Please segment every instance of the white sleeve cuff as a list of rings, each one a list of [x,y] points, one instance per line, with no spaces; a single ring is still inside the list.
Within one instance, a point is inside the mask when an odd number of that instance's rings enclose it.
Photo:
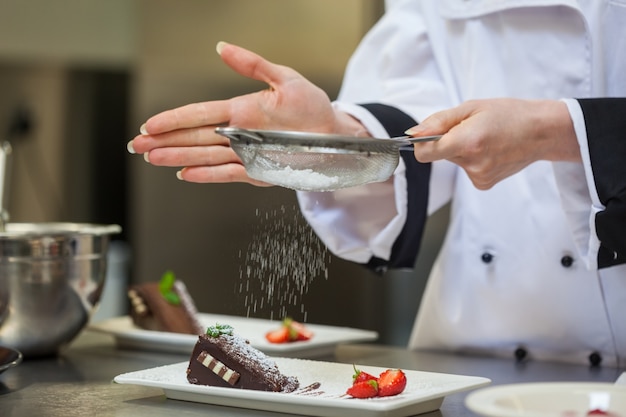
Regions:
[[[597,269],[597,259],[600,243],[595,230],[595,217],[597,213],[605,209],[598,197],[593,175],[590,158],[584,117],[578,101],[574,99],[564,99],[563,101],[567,106],[572,120],[579,145],[583,164],[573,163],[555,162],[553,166],[564,210],[571,226],[574,239],[581,255],[590,270]]]
[[[365,127],[371,136],[379,138],[388,138],[389,135],[383,126],[368,110],[361,106],[356,104],[334,101],[333,106],[336,110],[344,112],[359,120]],[[355,134],[359,132],[355,132]]]
[[[391,254],[392,247],[403,228],[407,217],[407,188],[404,163],[400,159],[400,164],[391,178],[385,182],[368,184],[361,186],[348,188],[332,192],[296,192],[303,215],[319,237],[333,254],[347,260],[363,264],[369,262],[372,257],[388,260]]]

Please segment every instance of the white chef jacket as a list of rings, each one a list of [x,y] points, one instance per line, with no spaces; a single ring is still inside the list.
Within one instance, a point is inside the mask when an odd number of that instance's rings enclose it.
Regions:
[[[502,97],[564,99],[568,105],[583,155],[583,163],[538,161],[486,191],[476,189],[462,169],[446,161],[433,163],[429,183],[428,214],[451,201],[451,219],[443,247],[433,266],[410,339],[410,348],[472,352],[511,357],[522,349],[530,358],[588,363],[592,354],[605,366],[626,366],[626,264],[599,269],[596,261],[599,243],[594,228],[594,214],[604,209],[597,195],[590,166],[584,118],[575,98],[613,96],[626,96],[626,0],[389,0],[387,13],[365,37],[349,63],[336,107],[358,118],[374,137],[388,136],[380,122],[356,103],[373,102],[392,104],[418,121],[433,113],[471,99]],[[325,193],[297,193],[304,216],[335,255],[364,264],[373,257],[389,259],[392,247],[408,217],[405,165],[402,161],[390,181]]]

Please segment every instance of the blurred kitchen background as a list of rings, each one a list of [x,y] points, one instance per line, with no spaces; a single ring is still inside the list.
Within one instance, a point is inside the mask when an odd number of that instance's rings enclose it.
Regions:
[[[13,222],[38,222],[53,221],[118,223],[124,231],[114,239],[109,257],[110,269],[101,309],[94,320],[126,312],[125,288],[130,282],[155,281],[169,268],[185,281],[201,312],[246,316],[247,309],[238,288],[243,260],[241,255],[255,238],[260,214],[278,209],[297,214],[295,192],[279,188],[263,189],[241,184],[188,184],[175,179],[176,168],[154,167],[126,152],[126,145],[150,114],[192,102],[227,98],[266,87],[237,75],[223,65],[214,49],[220,39],[245,46],[274,61],[294,68],[336,97],[346,62],[359,40],[383,12],[383,0],[0,0],[0,134],[14,146],[7,205]],[[387,272],[383,277],[331,256],[327,276],[315,277],[303,299],[308,322],[378,330],[381,343],[406,345],[431,263],[438,250],[447,221],[447,209],[431,218],[415,270]],[[300,308],[289,312],[295,319],[304,319]]]

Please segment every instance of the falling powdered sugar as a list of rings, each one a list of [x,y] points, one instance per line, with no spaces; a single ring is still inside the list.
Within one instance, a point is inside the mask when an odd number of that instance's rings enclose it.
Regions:
[[[331,259],[330,253],[303,218],[297,206],[288,208],[284,206],[264,212],[256,211],[256,222],[252,240],[245,252],[240,252],[240,277],[236,290],[245,297],[244,303],[247,309],[247,316],[263,314],[271,319],[281,319],[288,316],[302,315],[305,322],[307,313],[302,299],[309,289],[309,285],[317,278],[321,276],[328,280],[328,265]]]

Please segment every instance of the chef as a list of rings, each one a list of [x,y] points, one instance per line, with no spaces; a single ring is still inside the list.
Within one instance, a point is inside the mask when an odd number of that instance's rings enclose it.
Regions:
[[[334,107],[356,116],[372,136],[400,136],[405,128],[439,110],[471,100],[499,97],[564,100],[574,125],[583,163],[537,161],[486,190],[476,188],[465,170],[445,160],[421,165],[405,154],[392,184],[376,184],[329,193],[298,193],[304,215],[335,254],[377,268],[413,266],[426,216],[451,201],[450,224],[443,246],[430,275],[410,341],[410,347],[484,353],[507,357],[547,359],[625,367],[626,361],[626,251],[604,246],[598,235],[626,234],[626,152],[626,107],[623,100],[578,101],[571,98],[626,96],[626,1],[463,0],[403,1],[393,1],[384,17],[364,39],[349,64],[340,96]],[[615,147],[595,139],[611,123]],[[603,115],[602,121],[586,122],[587,115]],[[388,221],[376,224],[368,219],[383,219]],[[445,133],[441,132],[422,130],[422,134]]]
[[[297,193],[303,214],[329,248],[339,256],[378,270],[414,266],[426,217],[451,201],[451,219],[444,244],[431,272],[410,340],[410,348],[468,352],[508,357],[517,360],[555,360],[606,366],[626,366],[626,207],[625,99],[608,99],[626,96],[626,0],[393,0],[379,23],[368,33],[350,61],[339,98],[334,103],[295,71],[275,64],[234,45],[220,43],[217,49],[225,63],[242,75],[268,83],[269,89],[228,100],[192,104],[151,117],[127,147],[155,165],[185,167],[176,174],[182,180],[196,182],[241,181],[264,185],[248,177],[239,159],[213,127],[226,124],[263,129],[299,130],[382,137],[410,134],[445,133],[439,142],[416,145],[415,153],[403,152],[399,167],[389,181],[325,193]],[[470,163],[495,157],[492,166],[505,172],[489,182],[489,165]],[[522,163],[509,164],[505,157],[522,155]],[[477,141],[479,152],[462,146]],[[461,149],[462,157],[450,152]]]

